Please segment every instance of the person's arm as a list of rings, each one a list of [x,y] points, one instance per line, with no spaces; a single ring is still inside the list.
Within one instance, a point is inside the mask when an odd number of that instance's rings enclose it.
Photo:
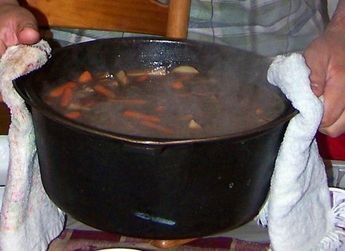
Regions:
[[[0,57],[9,46],[19,44],[33,44],[39,41],[40,36],[38,32],[37,25],[36,21],[33,15],[26,9],[21,7],[16,0],[0,0]]]
[[[321,132],[330,136],[335,137],[345,133],[345,0],[339,0],[337,7],[330,22],[327,26],[323,34],[309,45],[304,52],[307,64],[311,70],[310,80],[311,80],[313,92],[318,96],[323,96],[324,102],[324,113],[320,129]]]

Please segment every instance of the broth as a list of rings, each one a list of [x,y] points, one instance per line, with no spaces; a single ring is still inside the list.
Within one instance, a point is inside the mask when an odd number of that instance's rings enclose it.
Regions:
[[[189,138],[202,138],[237,133],[253,129],[263,125],[279,117],[285,109],[285,105],[280,96],[264,85],[241,85],[239,80],[228,77],[224,80],[222,74],[212,72],[202,73],[190,66],[180,66],[169,71],[162,66],[154,69],[122,70],[115,72],[91,72],[87,70],[70,80],[45,91],[43,99],[50,107],[67,118],[92,127],[110,132],[144,137],[184,139]]]

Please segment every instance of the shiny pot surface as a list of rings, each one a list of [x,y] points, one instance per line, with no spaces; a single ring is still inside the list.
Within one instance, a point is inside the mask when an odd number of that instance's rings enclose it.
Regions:
[[[60,208],[82,222],[103,230],[143,238],[166,239],[176,239],[203,236],[226,230],[235,228],[251,220],[257,214],[267,195],[277,153],[288,121],[295,113],[288,101],[282,96],[287,108],[279,118],[259,128],[241,133],[215,137],[191,139],[160,139],[129,136],[106,132],[70,121],[51,110],[42,100],[40,96],[44,87],[66,79],[83,69],[110,70],[123,69],[129,66],[146,66],[171,64],[172,62],[197,64],[200,70],[212,67],[220,70],[225,68],[237,73],[244,84],[262,84],[269,85],[266,80],[266,73],[269,63],[268,59],[227,47],[191,41],[176,41],[148,38],[130,38],[101,40],[75,45],[57,50],[47,64],[42,68],[17,80],[15,86],[31,108],[35,131],[43,185],[51,200]],[[275,87],[268,86],[273,92],[280,93]]]

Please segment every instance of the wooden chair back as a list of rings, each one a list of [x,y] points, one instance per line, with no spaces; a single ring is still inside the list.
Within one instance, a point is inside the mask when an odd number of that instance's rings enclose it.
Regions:
[[[156,0],[19,0],[20,4],[31,10],[37,19],[40,26],[51,27],[60,27],[119,31],[158,35],[174,38],[186,38],[187,34],[190,8],[191,0],[178,0],[162,1]],[[165,4],[162,2],[169,2]]]

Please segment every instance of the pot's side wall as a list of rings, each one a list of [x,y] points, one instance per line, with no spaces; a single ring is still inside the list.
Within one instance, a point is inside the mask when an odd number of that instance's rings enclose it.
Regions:
[[[282,137],[284,126],[278,127],[265,134],[235,142],[228,140],[214,142],[187,144],[163,147],[155,146],[136,145],[85,133],[59,124],[45,117],[33,108],[33,116],[43,184],[49,196],[60,208],[79,220],[94,227],[104,230],[142,238],[156,238],[160,239],[183,238],[202,236],[237,227],[251,220],[258,212],[267,194],[276,156]]]

